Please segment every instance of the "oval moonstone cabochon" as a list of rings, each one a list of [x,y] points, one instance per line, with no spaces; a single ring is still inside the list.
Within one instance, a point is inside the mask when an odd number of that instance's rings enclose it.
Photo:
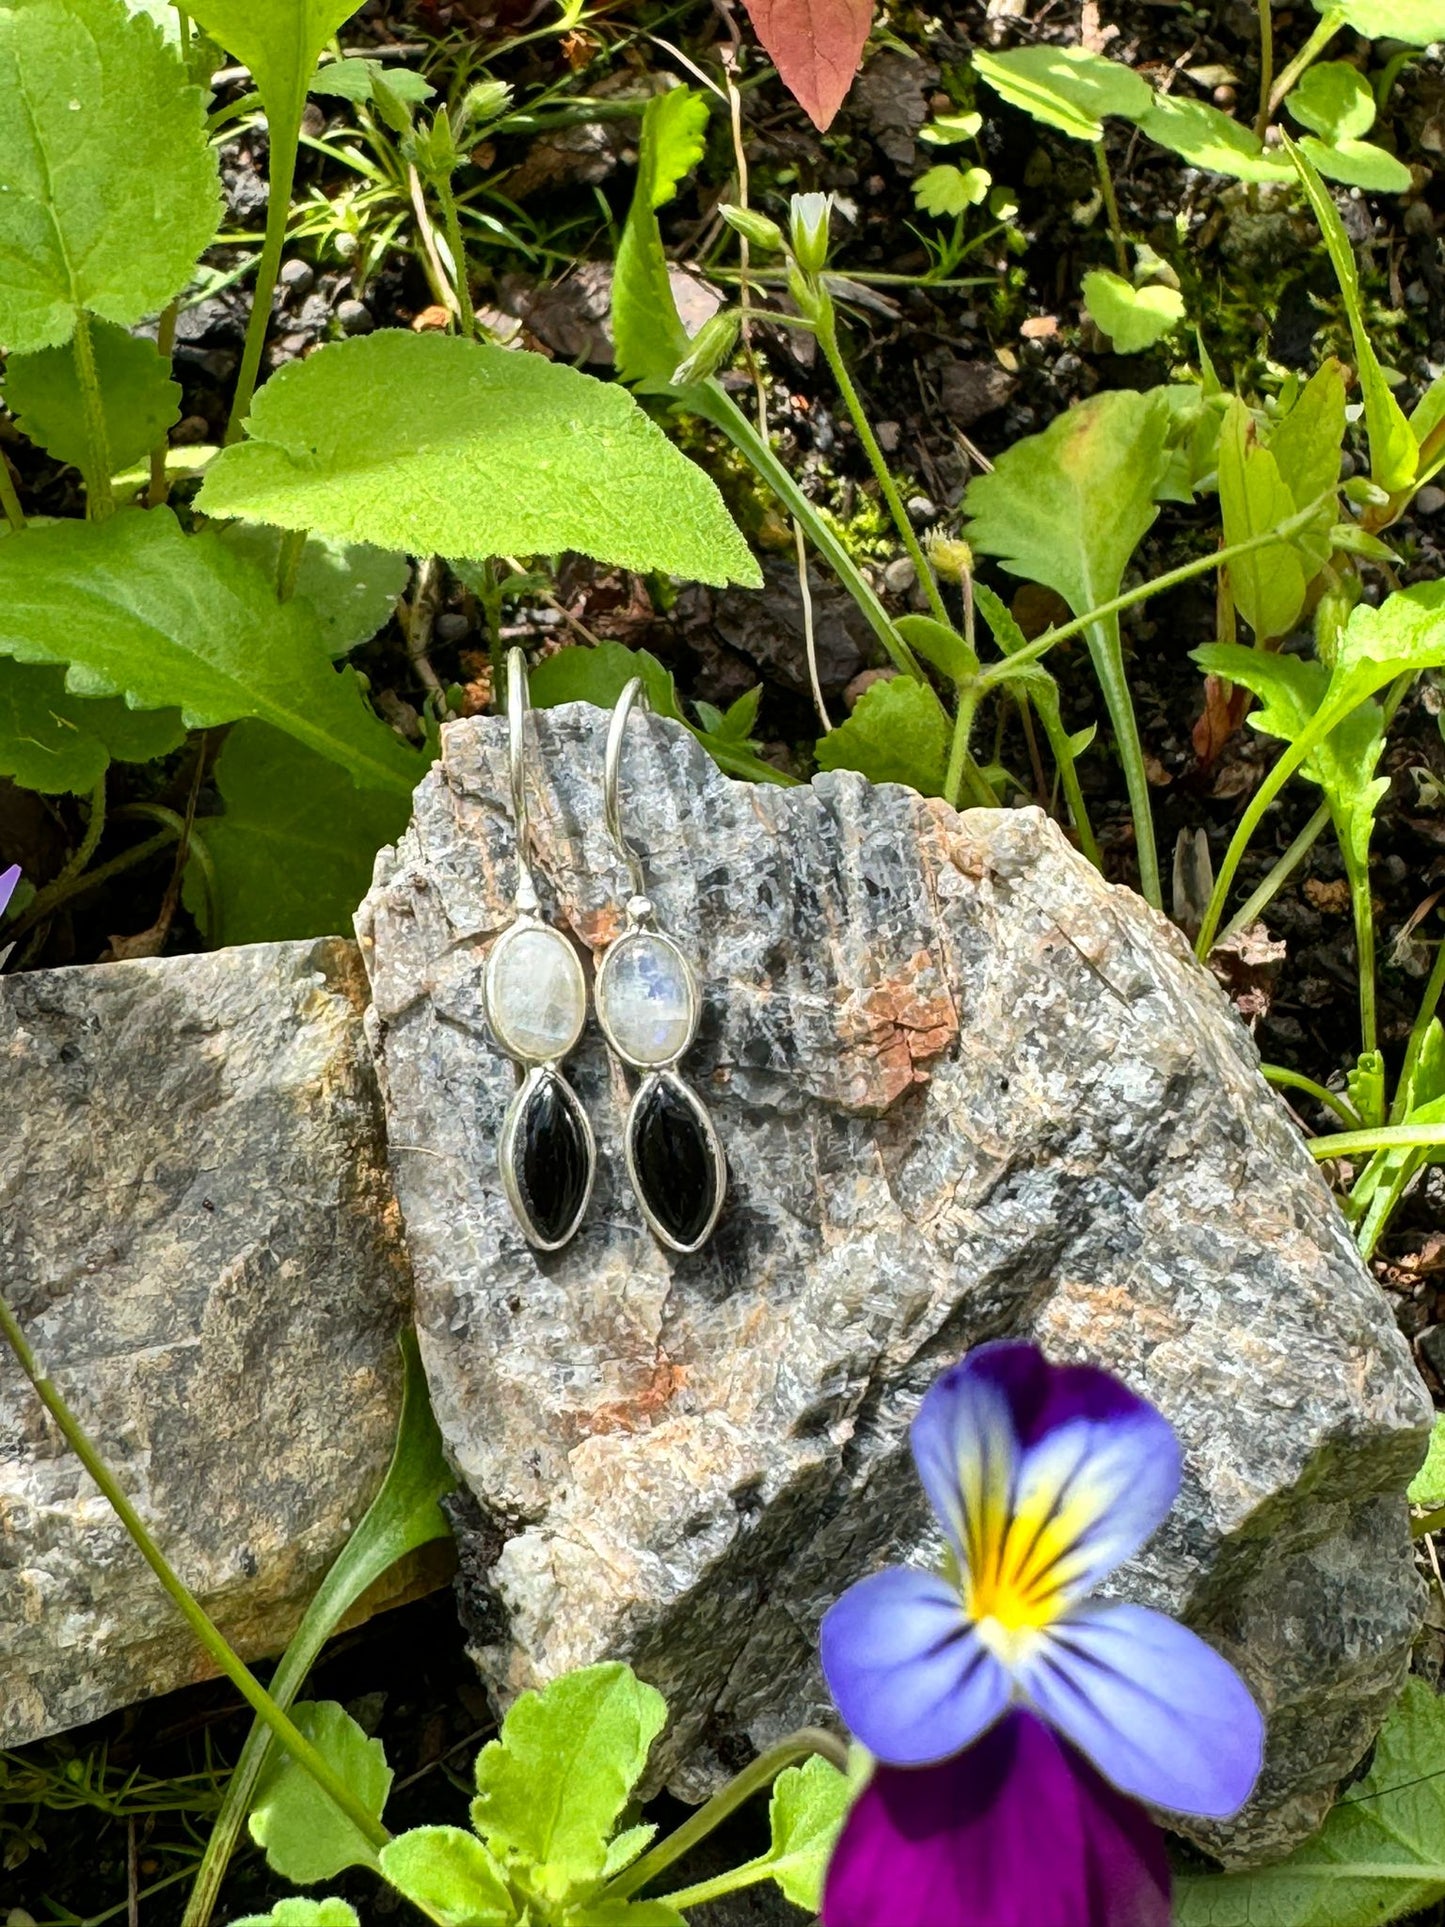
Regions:
[[[508,1193],[529,1240],[546,1248],[564,1244],[575,1229],[591,1192],[595,1157],[590,1132],[580,1102],[565,1079],[553,1070],[531,1073],[515,1097],[504,1128],[502,1150],[509,1163]]]
[[[599,1021],[618,1053],[635,1066],[651,1068],[674,1062],[690,1045],[698,1021],[698,999],[690,968],[678,947],[655,931],[641,929],[628,932],[608,949],[599,972],[595,992]]]
[[[485,998],[488,1020],[498,1042],[508,1054],[526,1063],[540,1063],[565,1057],[579,1038],[586,1018],[586,985],[581,963],[573,947],[561,933],[548,925],[517,921],[498,938],[486,963]]]
[[[634,1101],[628,1123],[629,1162],[635,1187],[653,1226],[669,1244],[682,1251],[694,1250],[709,1235],[721,1205],[725,1182],[725,1168],[702,1103],[682,1080],[665,1072],[645,1080]]]

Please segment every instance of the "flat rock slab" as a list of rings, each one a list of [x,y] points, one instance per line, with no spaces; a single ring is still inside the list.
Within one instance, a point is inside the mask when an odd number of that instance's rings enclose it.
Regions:
[[[386,1171],[381,1109],[361,1024],[366,988],[354,945],[338,939],[251,947],[198,956],[20,975],[0,980],[0,1075],[6,1123],[0,1138],[0,1278],[33,1344],[181,1574],[244,1653],[277,1652],[386,1469],[401,1391],[396,1336],[409,1297],[409,1275]],[[0,1343],[0,1744],[14,1745],[205,1676],[213,1670]]]
[[[599,1138],[600,1183],[581,1233],[563,1253],[539,1258],[515,1230],[499,1182],[494,1146],[515,1075],[486,1037],[479,986],[486,946],[507,921],[516,876],[502,723],[456,722],[359,919],[426,1363],[443,1432],[482,1513],[469,1558],[487,1603],[476,1638],[483,1671],[503,1697],[603,1655],[630,1657],[673,1703],[667,1772],[694,1794],[741,1757],[827,1711],[814,1653],[819,1616],[856,1575],[936,1549],[906,1453],[906,1424],[934,1374],[983,1338],[1027,1333],[1057,1358],[1101,1361],[1157,1403],[1178,1427],[1188,1464],[1183,1497],[1166,1527],[1116,1581],[1123,1594],[1181,1614],[1236,1661],[1270,1714],[1271,1750],[1257,1799],[1238,1822],[1198,1834],[1231,1861],[1276,1855],[1313,1827],[1398,1690],[1421,1605],[1401,1494],[1423,1451],[1431,1408],[1386,1306],[1236,1016],[1171,928],[1129,891],[1108,887],[1036,810],[966,813],[840,772],[792,789],[730,783],[677,724],[637,715],[628,730],[623,805],[663,927],[685,942],[706,991],[701,1036],[684,1065],[711,1107],[731,1163],[731,1201],[709,1247],[675,1261],[646,1233],[627,1187],[619,1140],[630,1088],[592,1025],[569,1066]],[[593,954],[618,933],[626,883],[603,828],[599,794],[606,716],[578,704],[537,716],[529,776],[539,880],[550,913]]]

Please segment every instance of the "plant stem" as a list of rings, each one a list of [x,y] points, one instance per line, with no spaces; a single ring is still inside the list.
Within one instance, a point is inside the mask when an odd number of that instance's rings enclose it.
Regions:
[[[1255,127],[1256,136],[1262,143],[1271,117],[1271,96],[1274,68],[1274,46],[1272,16],[1272,0],[1257,0],[1260,44],[1260,76],[1258,105]]]
[[[23,532],[26,526],[26,519],[18,495],[8,460],[0,449],[0,503],[11,531],[15,533]]]
[[[634,1894],[695,1846],[757,1792],[766,1789],[785,1768],[812,1755],[821,1755],[846,1772],[848,1754],[841,1740],[819,1728],[804,1728],[784,1739],[747,1766],[685,1822],[607,1884],[600,1897],[610,1902]]]
[[[391,1836],[252,1675],[171,1566],[57,1387],[44,1375],[7,1301],[0,1295],[0,1329],[25,1374],[70,1447],[102,1493],[203,1648],[298,1763],[373,1848],[383,1847]]]
[[[944,797],[951,807],[958,809],[972,727],[980,696],[977,683],[957,687],[957,709],[944,788]],[[995,800],[990,792],[989,803]]]
[[[240,440],[258,378],[286,236],[299,145],[301,107],[298,103],[285,117],[268,115],[270,138],[266,223],[240,368],[224,441],[228,445]]]
[[[108,518],[115,510],[111,479],[111,460],[107,425],[87,312],[82,308],[77,311],[73,348],[89,447],[89,460],[85,477],[88,517],[98,521]]]
[[[1346,1101],[1323,1085],[1303,1074],[1274,1064],[1262,1063],[1260,1067],[1262,1073],[1271,1085],[1301,1090],[1334,1113],[1349,1130],[1359,1129],[1362,1121]]]
[[[277,558],[276,592],[278,600],[284,603],[293,597],[308,538],[307,530],[283,530]]]
[[[821,286],[816,335],[895,523],[936,619],[949,628],[953,626],[932,568],[923,551],[841,353],[836,332],[836,318],[831,298]]]
[[[147,495],[147,507],[154,508],[164,505],[168,497],[169,487],[167,460],[169,449],[169,435],[164,435],[150,453],[150,480]],[[162,359],[169,363],[173,355],[179,308],[179,299],[170,303],[160,316],[157,337],[157,350]]]
[[[1423,1048],[1427,1031],[1445,988],[1445,941],[1437,946],[1435,958],[1410,1035],[1390,1113],[1390,1124],[1403,1122],[1408,1093]]]
[[[1356,945],[1362,1052],[1371,1054],[1377,1046],[1376,990],[1374,918],[1367,855],[1358,862],[1351,851],[1347,831],[1338,838],[1345,865],[1350,889]]]
[[[1114,185],[1107,157],[1105,142],[1102,138],[1092,144],[1100,187],[1114,248],[1117,270],[1121,277],[1128,281],[1129,269],[1127,250]]]
[[[1164,905],[1147,770],[1123,654],[1117,618],[1112,616],[1090,626],[1085,635],[1097,677],[1113,725],[1116,748],[1123,770],[1133,821],[1142,895],[1162,914]]]
[[[168,829],[88,872],[69,879],[58,878],[39,892],[21,918],[7,930],[7,937],[17,937],[29,931],[63,902],[90,891],[158,854],[178,839],[179,831]]]
[[[1287,782],[1330,731],[1317,731],[1320,711],[1310,726],[1293,743],[1289,743],[1261,783],[1244,814],[1228,847],[1209,902],[1195,948],[1196,955],[1202,962],[1208,957],[1235,874],[1258,825]],[[1330,729],[1343,717],[1336,711],[1330,711]]]
[[[1376,1127],[1317,1137],[1308,1141],[1308,1148],[1313,1156],[1322,1161],[1339,1157],[1372,1155],[1376,1152],[1418,1148],[1445,1149],[1445,1124],[1404,1124]]]
[[[682,1889],[658,1897],[660,1903],[678,1912],[724,1897],[728,1894],[768,1879],[771,1875],[773,1863],[770,1855],[764,1855],[744,1865]]]
[[[1266,125],[1305,70],[1309,67],[1346,23],[1345,11],[1341,8],[1335,8],[1325,13],[1301,49],[1279,75],[1268,95]]]
[[[1219,941],[1224,941],[1256,920],[1283,886],[1299,863],[1312,847],[1330,820],[1329,804],[1321,804],[1281,857],[1277,860],[1261,883],[1220,933]]]
[[[1418,1539],[1445,1528],[1445,1508],[1439,1508],[1411,1522],[1411,1539]]]
[[[448,249],[451,256],[461,333],[466,337],[475,339],[477,331],[476,318],[470,290],[466,251],[461,231],[457,206],[450,179],[439,173],[433,180],[433,186],[442,209]]]

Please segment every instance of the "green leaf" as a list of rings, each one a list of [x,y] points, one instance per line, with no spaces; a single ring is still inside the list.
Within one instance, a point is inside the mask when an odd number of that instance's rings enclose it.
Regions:
[[[616,642],[603,642],[593,647],[573,646],[561,649],[538,664],[529,677],[529,696],[534,707],[546,708],[573,701],[583,701],[611,709],[629,680],[641,675],[652,712],[685,723],[672,672],[646,650],[631,650]]]
[[[603,1898],[568,1910],[568,1927],[688,1927],[684,1917],[663,1900],[647,1900],[639,1901]]]
[[[607,1663],[566,1674],[539,1692],[523,1693],[508,1712],[499,1738],[483,1748],[476,1765],[477,1798],[472,1805],[472,1822],[498,1860],[525,1868],[530,1888],[551,1901],[600,1878],[606,1868],[610,1838],[668,1715],[663,1695],[641,1681],[622,1663]]]
[[[944,162],[929,169],[913,185],[913,195],[920,208],[939,217],[961,215],[984,200],[992,183],[992,177],[985,168],[974,166],[965,170]]]
[[[1181,1878],[1175,1884],[1176,1927],[1328,1927],[1372,1927],[1433,1906],[1445,1895],[1445,1702],[1423,1679],[1411,1677],[1379,1736],[1369,1774],[1346,1789],[1320,1831],[1283,1862],[1245,1873]]]
[[[1434,1508],[1445,1505],[1445,1416],[1437,1416],[1432,1429],[1426,1459],[1407,1490],[1407,1497],[1412,1504]]]
[[[286,148],[299,129],[309,87],[322,51],[357,7],[358,0],[188,0],[187,13],[242,64],[248,67],[267,112],[273,147]]]
[[[1320,62],[1306,70],[1284,102],[1291,117],[1327,143],[1367,135],[1377,116],[1373,91],[1358,68],[1344,61]]]
[[[1225,544],[1232,546],[1268,531],[1295,514],[1297,503],[1281,475],[1275,455],[1256,440],[1250,409],[1237,397],[1229,405],[1220,434],[1218,453],[1218,486]],[[1302,614],[1307,584],[1305,565],[1296,547],[1282,540],[1236,558],[1227,565],[1235,604],[1261,643],[1288,634]]]
[[[1287,135],[1282,140],[1297,170],[1331,260],[1346,309],[1364,401],[1369,436],[1372,480],[1390,494],[1409,487],[1418,469],[1418,445],[1408,423],[1386,380],[1365,326],[1354,254],[1337,210],[1315,168]]]
[[[129,15],[116,0],[20,0],[0,12],[0,338],[12,352],[27,353],[68,342],[82,308],[127,328],[161,309],[188,282],[197,258],[215,236],[220,210],[217,163],[206,136],[204,95],[188,83],[178,57],[150,18]]]
[[[848,719],[817,742],[815,755],[820,770],[853,769],[876,783],[898,782],[932,797],[944,794],[951,724],[933,688],[908,676],[874,682],[863,694]]]
[[[110,322],[92,323],[92,343],[100,382],[112,471],[118,472],[145,458],[167,435],[180,416],[181,390],[154,343]],[[22,433],[61,462],[84,470],[90,455],[89,435],[72,353],[68,345],[8,356],[5,371],[5,399]]]
[[[302,1767],[277,1744],[260,1776],[249,1822],[252,1839],[265,1850],[269,1867],[299,1885],[331,1878],[353,1864],[376,1868],[378,1858],[370,1845]],[[368,1810],[379,1820],[393,1779],[381,1741],[369,1738],[337,1701],[305,1702],[292,1708],[291,1719]]]
[[[370,886],[376,852],[402,835],[410,816],[410,799],[391,790],[357,790],[344,770],[263,722],[240,722],[229,733],[213,775],[225,808],[223,815],[204,819],[197,826],[212,862],[218,893],[218,925],[206,931],[213,947],[351,933],[354,911]],[[203,876],[196,865],[186,872],[186,906],[201,919],[206,900]]]
[[[1147,83],[1129,68],[1081,48],[1036,46],[995,54],[974,52],[974,72],[1007,101],[1040,122],[1081,140],[1096,141],[1102,138],[1102,119],[1109,114],[1137,120],[1148,111],[1154,97]]]
[[[1329,145],[1307,135],[1299,143],[1300,148],[1322,176],[1375,193],[1405,193],[1413,186],[1410,169],[1380,146],[1363,140],[1343,139]]]
[[[650,1845],[658,1830],[655,1824],[640,1824],[627,1829],[615,1836],[610,1843],[603,1877],[609,1880],[629,1865]]]
[[[650,100],[644,109],[637,177],[629,213],[617,252],[612,293],[612,313],[616,368],[625,381],[665,384],[688,352],[689,338],[677,311],[655,211],[674,197],[679,183],[702,158],[709,110],[705,96],[683,85]]]
[[[967,112],[950,115],[939,115],[918,130],[918,139],[928,145],[941,146],[951,145],[977,136],[983,125],[981,113]]]
[[[421,104],[434,95],[436,89],[418,73],[397,64],[352,56],[329,63],[312,75],[308,89],[309,94],[343,98],[362,105],[373,100],[378,80],[395,97],[406,103]]]
[[[137,711],[114,699],[87,700],[68,693],[63,668],[25,665],[0,657],[0,773],[25,788],[47,793],[87,793],[94,788],[111,760],[142,763],[167,754],[185,739],[185,727],[176,711]]]
[[[788,1900],[813,1915],[821,1911],[823,1882],[829,1860],[853,1797],[847,1776],[816,1754],[800,1766],[786,1769],[774,1783],[770,1806],[771,1845],[767,1856],[771,1875]]]
[[[293,595],[309,604],[316,616],[328,652],[334,659],[373,637],[389,619],[410,578],[410,563],[405,555],[359,543],[347,543],[313,533],[306,542],[295,580]],[[283,531],[253,523],[232,523],[216,531],[225,546],[255,564],[273,584],[277,581]]]
[[[268,1914],[243,1917],[231,1923],[231,1927],[360,1927],[359,1917],[348,1903],[336,1897],[330,1897],[317,1901],[295,1895],[276,1902]]]
[[[427,1912],[442,1927],[487,1927],[516,1920],[516,1911],[502,1874],[484,1845],[473,1835],[451,1826],[425,1826],[398,1835],[380,1852],[381,1873],[392,1886]]]
[[[278,603],[270,583],[250,563],[230,553],[214,534],[185,536],[169,510],[121,513],[103,522],[58,521],[0,541],[0,653],[28,663],[68,663],[67,687],[74,696],[123,695],[135,708],[180,709],[188,727],[205,728],[249,717],[269,722],[347,771],[358,786],[409,794],[426,767],[366,705],[353,671],[332,669],[314,615],[304,602]]]
[[[965,682],[978,673],[979,661],[977,654],[962,636],[946,625],[928,616],[905,616],[896,620],[895,627],[906,643],[954,683]]]
[[[1105,270],[1094,270],[1084,276],[1083,293],[1089,314],[1120,355],[1146,351],[1175,330],[1185,318],[1185,305],[1179,291],[1160,284],[1137,289],[1119,275]]]
[[[1299,392],[1289,410],[1269,427],[1268,446],[1297,509],[1301,511],[1324,496],[1330,496],[1338,483],[1341,453],[1346,427],[1346,401],[1342,365],[1332,357],[1327,359]],[[1332,504],[1325,509],[1328,520],[1336,513]],[[1324,559],[1323,544],[1317,552]]]
[[[1346,1090],[1350,1102],[1365,1125],[1376,1126],[1383,1124],[1386,1118],[1386,1086],[1384,1057],[1377,1049],[1360,1053],[1355,1064],[1346,1071]]]
[[[1269,182],[1289,179],[1289,168],[1270,159],[1252,130],[1203,102],[1162,95],[1155,97],[1148,111],[1137,117],[1141,130],[1151,139],[1177,153],[1194,166],[1249,182]]]
[[[762,575],[709,477],[677,450],[624,389],[539,356],[452,337],[388,330],[325,348],[282,369],[255,395],[246,442],[225,449],[210,467],[196,505],[203,515],[240,518],[418,554],[476,557],[557,553],[569,548],[638,571],[662,570],[719,586],[731,580],[761,587]]]
[[[1426,46],[1445,37],[1445,4],[1440,0],[1336,0],[1313,0],[1317,11],[1340,14],[1347,25],[1366,38],[1392,39],[1418,46]]]

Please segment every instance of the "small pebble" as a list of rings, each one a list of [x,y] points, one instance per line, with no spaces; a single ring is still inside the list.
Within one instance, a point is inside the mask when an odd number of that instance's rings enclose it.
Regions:
[[[905,555],[896,558],[887,565],[883,573],[884,588],[891,594],[899,596],[906,595],[915,585],[917,578],[916,568],[910,557]]]
[[[1349,450],[1342,450],[1340,458],[1339,472],[1341,480],[1346,480],[1352,477],[1356,472],[1357,464],[1355,458]]]
[[[901,428],[898,422],[889,420],[880,422],[876,425],[875,432],[879,445],[885,453],[892,454],[897,451],[901,440]]]
[[[470,633],[471,625],[466,616],[459,612],[445,612],[438,617],[435,624],[435,634],[439,641],[448,644],[454,644],[463,640]]]
[[[1414,499],[1414,507],[1418,513],[1428,516],[1433,516],[1445,509],[1445,491],[1434,485],[1427,485],[1418,492]]]
[[[353,299],[346,299],[337,304],[336,319],[343,331],[349,335],[368,335],[375,327],[375,321],[369,309],[363,302]]]
[[[916,525],[925,525],[937,520],[938,510],[933,501],[925,495],[915,494],[907,499],[906,507],[910,520]]]
[[[283,263],[279,272],[279,282],[293,296],[301,298],[310,292],[315,282],[315,271],[309,263],[299,258],[292,258]]]

